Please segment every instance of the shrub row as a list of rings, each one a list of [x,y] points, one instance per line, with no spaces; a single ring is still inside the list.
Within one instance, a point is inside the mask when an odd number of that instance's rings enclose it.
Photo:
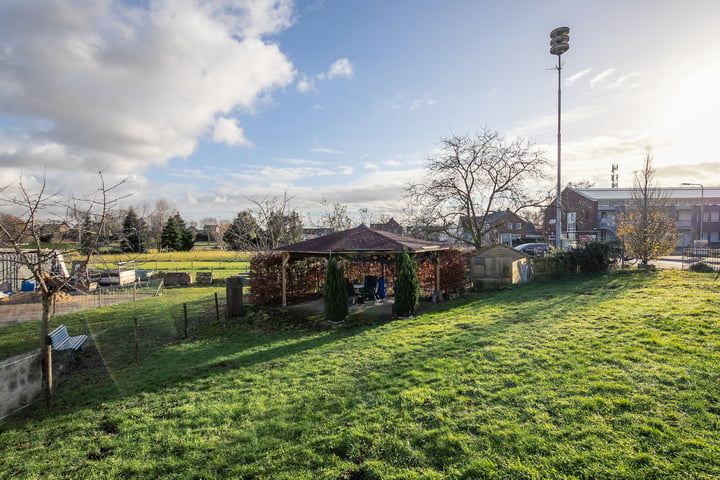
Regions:
[[[604,273],[610,271],[620,259],[621,251],[617,244],[591,241],[566,250],[554,250],[543,257],[534,259],[533,264],[534,275],[536,279],[557,278],[567,275],[586,273]]]

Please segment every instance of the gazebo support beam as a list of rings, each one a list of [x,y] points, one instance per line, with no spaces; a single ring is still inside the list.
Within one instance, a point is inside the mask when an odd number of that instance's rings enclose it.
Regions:
[[[282,252],[282,266],[281,270],[282,278],[282,306],[287,308],[287,277],[286,268],[288,263],[290,259],[290,252]]]
[[[440,301],[440,293],[441,289],[440,278],[440,260],[439,255],[435,255],[435,264],[436,268],[435,277],[435,292],[437,296],[438,301]]]

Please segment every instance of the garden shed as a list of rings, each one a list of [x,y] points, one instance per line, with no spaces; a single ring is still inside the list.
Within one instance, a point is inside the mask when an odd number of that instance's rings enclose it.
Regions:
[[[440,251],[449,250],[449,247],[442,244],[372,229],[363,225],[354,228],[307,240],[278,248],[274,250],[282,255],[282,306],[287,306],[287,289],[286,266],[292,259],[303,259],[309,257],[320,257],[341,256],[355,261],[368,262],[376,262],[382,259],[389,260],[394,259],[395,254],[401,253],[406,248],[413,257],[431,256],[436,259]],[[437,262],[435,279],[437,290],[439,290],[440,272],[440,266]]]
[[[475,253],[471,260],[471,279],[474,286],[482,290],[495,289],[508,285],[524,283],[530,280],[530,267],[527,255],[504,245],[498,244],[489,246]]]

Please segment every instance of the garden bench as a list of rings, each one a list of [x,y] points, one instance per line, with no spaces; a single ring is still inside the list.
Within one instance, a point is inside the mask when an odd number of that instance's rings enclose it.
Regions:
[[[82,345],[88,339],[87,335],[70,336],[65,325],[61,325],[48,334],[49,339],[53,349],[57,351],[72,350],[76,351],[81,349]]]

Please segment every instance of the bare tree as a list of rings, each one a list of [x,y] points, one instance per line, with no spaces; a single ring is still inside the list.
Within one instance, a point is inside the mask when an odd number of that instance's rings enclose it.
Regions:
[[[215,240],[218,246],[224,249],[226,247],[226,243],[223,238],[230,227],[232,223],[227,220],[223,219],[218,222],[217,228],[218,226],[217,232],[215,236]]]
[[[321,216],[321,222],[324,227],[331,228],[334,232],[345,230],[352,227],[352,220],[348,214],[346,205],[336,202],[330,205],[324,197],[321,202],[323,206],[324,210]]]
[[[369,209],[365,207],[363,207],[358,209],[359,219],[360,217],[360,223],[365,225],[369,225],[372,215]]]
[[[580,180],[578,181],[572,181],[567,183],[567,187],[577,189],[587,189],[592,188],[595,186],[595,182],[594,182],[587,180]]]
[[[271,250],[277,247],[300,241],[302,233],[302,223],[299,213],[290,207],[291,197],[285,192],[282,197],[275,196],[261,200],[255,199],[249,199],[256,207],[256,212],[255,217],[259,225],[261,230],[258,236],[258,246],[259,250]]]
[[[0,223],[0,242],[13,250],[15,261],[30,271],[41,294],[42,304],[42,312],[39,341],[44,360],[46,401],[49,408],[52,403],[52,367],[50,361],[50,355],[46,346],[52,308],[57,292],[68,285],[71,280],[61,272],[53,272],[53,266],[57,267],[61,252],[68,253],[73,251],[61,250],[59,243],[44,248],[40,240],[43,216],[60,216],[69,212],[74,212],[77,219],[94,219],[93,224],[101,230],[110,208],[120,198],[110,199],[109,195],[125,181],[110,186],[106,185],[102,170],[98,172],[100,187],[86,197],[78,197],[72,194],[65,196],[62,192],[48,193],[45,176],[35,193],[28,188],[21,177],[17,186],[0,187],[0,206],[17,212],[24,224],[18,228],[8,229],[6,224]],[[85,245],[84,266],[88,264],[91,253],[94,249],[94,245]],[[98,237],[97,232],[85,232],[92,233],[91,238],[97,241]]]
[[[616,228],[620,237],[623,241],[626,253],[640,261],[640,265],[646,266],[650,260],[672,253],[677,243],[677,228],[674,221],[667,213],[667,197],[656,184],[656,171],[652,166],[652,153],[649,147],[646,152],[642,168],[635,172],[632,200],[626,211],[619,215]]]
[[[542,153],[525,139],[507,140],[496,132],[486,129],[473,137],[466,135],[455,135],[441,139],[440,153],[427,159],[426,174],[421,182],[408,184],[405,188],[406,212],[413,227],[437,234],[442,233],[453,239],[470,244],[479,249],[485,243],[484,238],[496,227],[487,221],[493,212],[509,210],[514,214],[526,208],[543,206],[550,200],[549,192],[538,192],[538,181],[544,178],[544,170],[548,164]]]
[[[160,198],[152,205],[145,202],[140,210],[142,218],[146,218],[150,236],[149,240],[156,249],[160,250],[160,239],[163,228],[168,219],[176,209],[171,202],[164,198]]]
[[[285,193],[282,197],[276,196],[262,199],[250,198],[250,202],[256,206],[254,210],[245,210],[239,213],[223,234],[223,241],[231,248],[238,250],[253,251],[253,250],[262,251],[271,250],[279,246],[300,241],[302,233],[302,223],[299,213],[290,207],[291,198]]]

